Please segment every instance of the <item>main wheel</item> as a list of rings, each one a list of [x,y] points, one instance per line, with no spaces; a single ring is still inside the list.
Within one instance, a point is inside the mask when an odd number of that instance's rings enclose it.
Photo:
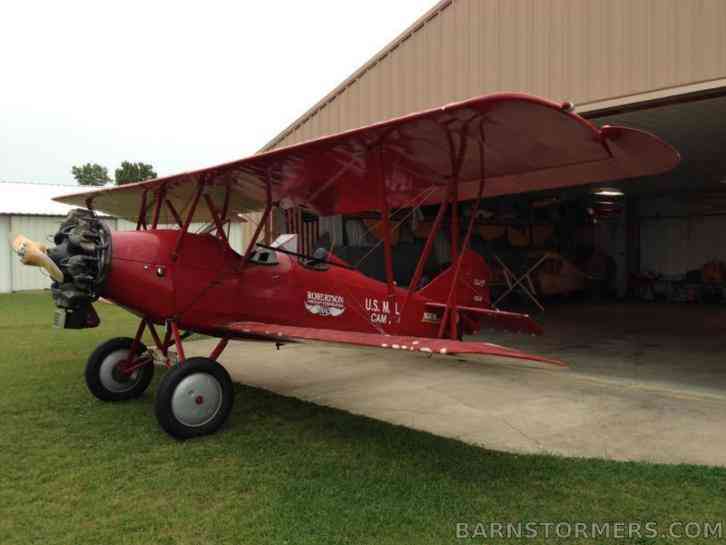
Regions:
[[[128,375],[122,371],[120,364],[127,361],[133,344],[133,339],[125,337],[111,339],[99,345],[90,356],[86,364],[85,375],[86,384],[90,392],[99,399],[105,401],[121,401],[139,397],[149,385],[153,377],[154,371],[153,359],[149,358],[149,363],[141,366]],[[147,347],[140,342],[136,354],[137,358],[147,352]]]
[[[159,384],[155,402],[155,413],[160,426],[173,437],[184,439],[213,433],[223,425],[231,412],[234,394],[232,381],[226,369],[214,360],[202,357],[196,357],[185,360],[168,371]]]

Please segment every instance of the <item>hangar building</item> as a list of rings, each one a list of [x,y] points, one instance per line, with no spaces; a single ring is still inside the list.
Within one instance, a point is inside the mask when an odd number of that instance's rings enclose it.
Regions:
[[[442,0],[265,146],[266,151],[488,93],[514,91],[538,95],[556,102],[572,101],[578,113],[597,125],[619,124],[651,131],[678,149],[683,159],[674,171],[660,176],[487,201],[471,247],[482,253],[495,271],[492,299],[500,309],[530,312],[545,325],[545,337],[501,341],[578,363],[581,368],[625,376],[692,383],[705,388],[722,387],[723,325],[726,321],[726,34],[726,2],[717,0]],[[337,245],[334,251],[347,259],[367,254],[378,241],[369,228],[381,216],[320,218],[298,209],[276,219],[276,231],[300,232],[303,250],[313,250],[318,235]],[[399,283],[407,283],[425,235],[413,225],[406,237],[402,232],[394,248],[395,275]],[[382,260],[364,272],[383,279]],[[533,299],[521,287],[507,295],[517,278],[534,294]],[[486,340],[498,339],[487,332]]]
[[[593,246],[607,258],[612,275],[610,288],[620,296],[636,292],[646,298],[693,299],[703,295],[699,289],[674,285],[687,277],[696,281],[696,271],[706,268],[713,280],[723,279],[726,250],[722,234],[726,225],[726,58],[726,2],[719,0],[442,0],[381,51],[272,140],[263,149],[278,148],[479,95],[513,90],[576,104],[576,111],[598,125],[623,124],[653,132],[677,148],[684,157],[680,166],[667,175],[558,194],[533,195],[492,204],[492,216],[480,227],[480,235],[492,243],[498,232],[504,240],[497,246],[506,254],[553,250],[582,266],[581,246]],[[297,210],[298,218],[277,220],[276,231],[299,231],[305,247],[313,247],[316,234],[332,231],[337,244],[348,247],[376,242],[361,235],[360,218],[318,218]],[[580,217],[567,229],[577,240],[548,235],[551,230],[563,231],[561,218],[567,214]],[[551,198],[550,212],[525,215],[524,210],[545,206]],[[405,260],[406,246],[398,247],[398,261]]]

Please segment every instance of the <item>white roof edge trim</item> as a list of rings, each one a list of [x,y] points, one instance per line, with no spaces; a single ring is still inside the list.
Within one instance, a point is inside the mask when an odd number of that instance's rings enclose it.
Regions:
[[[77,207],[60,203],[52,200],[53,198],[67,194],[80,186],[19,182],[0,182],[0,216],[40,216],[63,217],[71,210]],[[98,217],[112,217],[106,214],[98,213]]]

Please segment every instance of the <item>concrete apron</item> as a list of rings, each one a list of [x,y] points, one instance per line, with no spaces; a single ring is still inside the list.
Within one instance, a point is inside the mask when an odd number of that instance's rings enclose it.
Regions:
[[[503,359],[436,356],[428,358],[421,354],[321,344],[292,344],[276,350],[274,344],[231,342],[220,360],[236,382],[424,431],[489,448],[504,451],[668,463],[687,463],[726,466],[726,396],[674,384],[604,377],[567,370],[530,368]],[[205,340],[187,343],[186,357],[208,355],[217,341]]]

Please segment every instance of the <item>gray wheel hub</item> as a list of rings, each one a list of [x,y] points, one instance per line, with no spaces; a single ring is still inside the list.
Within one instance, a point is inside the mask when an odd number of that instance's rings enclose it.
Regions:
[[[99,371],[99,376],[101,384],[108,390],[115,393],[122,393],[131,390],[138,382],[140,378],[140,369],[136,369],[130,374],[126,375],[120,371],[119,364],[126,361],[130,353],[130,349],[120,349],[108,354],[101,364]]]
[[[208,373],[198,372],[185,377],[175,388],[171,400],[171,409],[174,416],[179,422],[188,427],[199,427],[208,423],[218,414],[221,409],[223,399],[222,386],[214,376]]]

